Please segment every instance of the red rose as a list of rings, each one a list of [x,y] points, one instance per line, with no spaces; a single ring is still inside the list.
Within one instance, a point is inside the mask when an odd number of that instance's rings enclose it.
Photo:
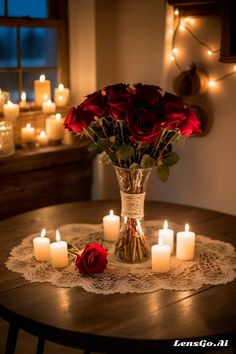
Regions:
[[[76,260],[76,266],[81,274],[86,274],[101,273],[106,268],[107,262],[107,257],[108,253],[107,252],[100,244],[96,243],[89,245],[86,246],[80,255],[77,255]]]
[[[135,85],[136,90],[135,95],[135,102],[145,107],[154,107],[158,104],[161,97],[161,91],[160,87],[153,85],[144,85],[140,83]]]
[[[156,112],[139,110],[134,113],[135,114],[130,114],[128,117],[128,128],[131,133],[132,139],[133,139],[139,142],[150,143],[156,140],[160,134],[160,122]]]
[[[117,84],[111,85],[105,87],[104,90],[106,93],[110,101],[111,100],[116,99],[118,96],[126,94],[128,91],[128,89],[129,85],[121,83]]]
[[[186,137],[189,137],[190,135],[199,134],[202,132],[201,125],[200,121],[195,112],[191,111],[189,111],[188,117],[186,121],[179,125],[180,132],[181,134]]]
[[[87,98],[82,102],[80,106],[85,110],[88,110],[93,112],[94,114],[95,115],[100,118],[105,116],[106,114],[107,116],[108,109],[107,102],[107,98],[102,94],[101,90],[99,90],[87,96]]]
[[[84,110],[79,106],[77,108],[73,107],[68,113],[64,122],[64,127],[76,133],[80,133],[85,129],[87,128],[94,118],[94,116],[93,112]]]
[[[163,127],[167,129],[172,130],[178,127],[180,123],[184,122],[187,118],[187,114],[185,105],[184,104],[181,99],[177,96],[167,92],[163,97],[164,105],[163,109],[164,113],[164,121],[162,124]]]
[[[109,113],[111,117],[115,120],[125,120],[129,111],[131,110],[131,106],[133,101],[133,92],[128,86],[128,85],[120,83],[121,84],[107,86],[104,89],[108,97],[108,102],[110,109]]]

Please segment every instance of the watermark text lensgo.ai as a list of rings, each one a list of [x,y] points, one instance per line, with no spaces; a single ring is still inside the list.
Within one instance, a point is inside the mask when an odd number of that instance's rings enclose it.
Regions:
[[[192,347],[229,347],[229,340],[219,340],[216,342],[209,341],[205,340],[195,341],[182,341],[177,339],[176,341],[175,339],[173,346],[176,347],[187,347],[185,346]]]

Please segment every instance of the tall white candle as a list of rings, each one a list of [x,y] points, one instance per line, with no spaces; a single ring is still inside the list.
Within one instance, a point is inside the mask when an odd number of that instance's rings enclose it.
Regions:
[[[13,120],[19,116],[19,105],[17,104],[12,103],[9,99],[6,105],[5,103],[3,106],[3,113],[6,118],[13,121]]]
[[[48,135],[48,137],[50,141],[59,142],[63,139],[64,131],[63,121],[65,121],[61,118],[61,114],[57,113],[56,115],[52,115],[47,118],[46,121],[46,131]]]
[[[168,244],[170,247],[171,253],[173,253],[174,247],[174,232],[173,230],[168,228],[168,223],[166,219],[163,226],[163,229],[158,230],[158,238],[161,237],[161,240],[162,238],[164,244]]]
[[[35,128],[32,127],[30,123],[27,123],[25,127],[21,128],[21,140],[23,144],[31,144],[35,143]]]
[[[34,255],[37,261],[46,261],[50,259],[50,239],[46,237],[45,238],[46,232],[46,231],[44,228],[41,232],[41,236],[33,239]]]
[[[52,266],[55,268],[59,268],[66,267],[68,264],[68,257],[67,242],[63,241],[61,241],[59,230],[56,230],[56,242],[51,243],[50,246],[50,253]]]
[[[66,105],[68,103],[69,99],[69,95],[70,93],[69,88],[64,88],[64,86],[63,84],[59,84],[58,88],[55,88],[54,93],[54,98],[55,102],[58,107],[62,107]]]
[[[160,237],[157,245],[152,246],[151,250],[152,264],[152,269],[154,272],[158,272],[162,273],[167,272],[170,270],[170,246],[168,245],[164,245],[162,240],[161,237]]]
[[[45,113],[54,113],[56,110],[56,104],[50,100],[47,100],[43,102],[42,107],[42,111]]]
[[[113,210],[110,210],[110,211],[109,215],[104,216],[103,219],[103,220],[104,240],[109,241],[114,241],[118,240],[120,232],[120,217],[114,214]]]
[[[45,75],[40,75],[40,76],[39,80],[35,80],[34,83],[34,87],[35,101],[37,106],[41,106],[45,100],[45,95],[47,95],[47,99],[50,99],[51,97],[51,82],[48,80],[46,80]]]
[[[189,230],[189,226],[187,223],[185,226],[185,231],[179,232],[177,234],[176,253],[176,257],[181,260],[190,260],[194,258],[195,244],[195,233],[190,231]]]

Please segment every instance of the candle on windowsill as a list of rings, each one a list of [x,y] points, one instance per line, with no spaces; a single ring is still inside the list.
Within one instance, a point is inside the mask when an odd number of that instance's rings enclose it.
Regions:
[[[63,84],[59,84],[57,88],[55,88],[54,93],[54,98],[55,102],[58,107],[62,107],[66,105],[68,103],[69,99],[70,92],[69,88],[64,88],[64,86]]]
[[[45,238],[46,232],[46,231],[44,228],[41,232],[41,233],[40,237],[36,237],[33,239],[34,255],[37,261],[46,261],[50,259],[50,239],[46,237]]]
[[[24,92],[22,92],[21,96],[21,100],[19,104],[21,110],[28,110],[30,108],[30,104],[27,102],[26,101],[26,93]]]
[[[49,142],[49,143],[54,144],[60,144],[63,138],[64,134],[64,124],[63,126],[64,118],[63,120],[60,113],[58,113],[54,115],[50,115],[46,120],[46,132],[48,136]]]
[[[56,242],[52,242],[50,245],[50,253],[52,266],[55,268],[59,268],[66,267],[68,264],[68,257],[67,242],[63,241],[61,241],[59,230],[56,230]]]
[[[56,109],[56,104],[49,99],[49,100],[44,101],[42,105],[42,111],[45,113],[55,113]]]
[[[23,147],[27,147],[32,146],[35,144],[35,128],[32,127],[30,123],[27,123],[25,127],[21,128],[21,142]]]
[[[152,271],[154,272],[158,272],[162,273],[167,272],[170,270],[170,254],[171,250],[169,245],[165,244],[164,245],[161,237],[159,237],[159,240],[157,245],[153,245],[151,249],[151,253]]]
[[[190,231],[189,230],[189,226],[187,223],[185,226],[185,231],[179,232],[177,233],[176,246],[176,257],[180,260],[191,260],[194,258],[195,246],[195,233]]]
[[[12,121],[14,121],[19,115],[19,105],[17,104],[12,103],[9,99],[6,105],[5,103],[3,106],[3,113],[6,118]]]
[[[40,76],[39,80],[35,80],[34,82],[34,86],[35,102],[37,106],[41,106],[45,100],[45,95],[47,95],[47,99],[51,99],[51,82],[48,80],[46,80],[45,75],[40,75]]]
[[[166,219],[163,226],[163,229],[158,230],[158,239],[160,236],[164,244],[168,244],[170,247],[171,253],[173,253],[174,247],[174,232],[173,230],[168,228],[168,223]]]
[[[39,135],[38,134],[37,139],[38,145],[42,147],[43,146],[49,145],[48,144],[48,137],[45,131],[41,131]]]
[[[120,218],[118,215],[114,215],[113,209],[112,211],[111,209],[109,215],[104,216],[103,219],[103,226],[104,236],[104,240],[109,241],[117,241],[119,237],[120,231]]]

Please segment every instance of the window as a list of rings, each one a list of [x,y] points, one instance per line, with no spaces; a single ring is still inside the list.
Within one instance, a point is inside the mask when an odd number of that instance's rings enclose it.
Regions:
[[[52,94],[59,81],[68,86],[68,65],[67,20],[67,0],[0,0],[0,88],[5,91],[9,91],[11,100],[16,102],[20,100],[21,91],[25,91],[27,96],[27,100],[34,101],[34,81],[43,73],[51,82]]]

